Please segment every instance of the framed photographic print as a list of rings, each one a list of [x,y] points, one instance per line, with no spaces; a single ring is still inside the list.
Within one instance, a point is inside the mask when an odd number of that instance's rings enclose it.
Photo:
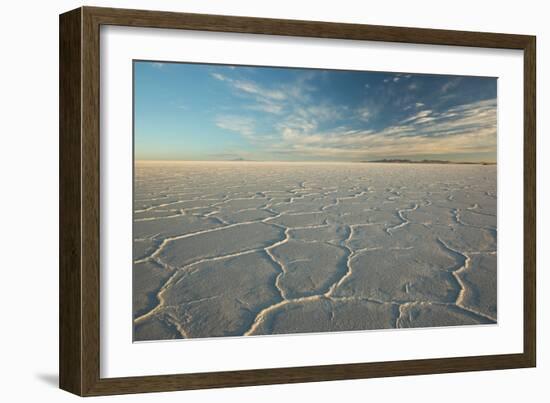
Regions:
[[[531,367],[536,365],[535,286],[535,36],[517,35],[83,7],[60,16],[60,387],[81,396]]]

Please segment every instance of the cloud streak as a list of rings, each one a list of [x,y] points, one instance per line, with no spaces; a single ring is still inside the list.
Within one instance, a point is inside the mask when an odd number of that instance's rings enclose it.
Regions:
[[[255,139],[255,123],[253,119],[240,116],[230,115],[221,115],[217,117],[215,122],[216,126],[222,129],[237,133],[248,139]]]
[[[273,147],[272,151],[277,154],[297,154],[339,159],[365,159],[383,156],[405,156],[412,157],[420,155],[433,154],[492,153],[496,148],[496,98],[458,106],[438,113],[428,110],[422,111],[399,123],[380,130],[360,130],[305,133],[286,128],[282,136],[283,142]]]

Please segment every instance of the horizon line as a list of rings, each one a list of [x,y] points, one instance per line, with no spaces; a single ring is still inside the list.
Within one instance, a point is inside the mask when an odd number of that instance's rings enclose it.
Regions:
[[[465,164],[476,165],[489,164],[496,165],[498,161],[492,161],[488,160],[484,161],[446,160],[430,159],[424,159],[416,160],[401,158],[385,158],[387,159],[367,160],[356,160],[352,161],[338,160],[262,160],[248,160],[244,159],[240,160],[187,160],[183,159],[179,160],[165,159],[167,160],[157,159],[134,159],[135,163],[139,162],[162,163],[186,163],[191,162],[202,163],[206,162],[243,163],[387,163],[401,164],[408,163],[423,163],[456,164]]]

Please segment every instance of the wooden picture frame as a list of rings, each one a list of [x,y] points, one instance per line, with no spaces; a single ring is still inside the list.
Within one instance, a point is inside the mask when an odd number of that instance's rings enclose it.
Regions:
[[[60,15],[60,312],[60,388],[78,395],[86,396],[287,383],[365,378],[533,367],[536,363],[536,289],[535,285],[536,227],[536,150],[535,146],[536,98],[536,48],[534,36],[320,22],[287,20],[87,7],[82,7]],[[99,264],[100,226],[99,115],[100,29],[102,25],[160,28],[343,39],[524,50],[524,239],[523,296],[524,300],[523,353],[497,355],[317,366],[118,378],[100,378],[100,322],[99,297],[100,287]]]

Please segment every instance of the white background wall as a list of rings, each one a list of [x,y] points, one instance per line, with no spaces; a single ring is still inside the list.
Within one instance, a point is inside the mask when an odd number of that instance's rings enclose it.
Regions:
[[[2,189],[0,200],[1,302],[0,329],[0,397],[7,402],[27,401],[56,402],[77,401],[76,397],[57,389],[58,341],[58,67],[58,14],[81,5],[79,0],[38,1],[13,0],[2,3],[0,83],[0,177]],[[438,402],[490,401],[513,402],[524,400],[535,402],[548,401],[550,393],[544,384],[550,373],[550,316],[546,309],[550,304],[550,277],[545,270],[550,264],[550,254],[544,250],[550,239],[548,231],[550,213],[542,207],[550,202],[549,185],[542,186],[550,169],[550,140],[544,134],[550,130],[550,117],[543,112],[550,110],[549,79],[545,72],[550,71],[550,27],[544,1],[464,1],[458,2],[397,0],[369,2],[348,0],[307,2],[298,0],[258,1],[232,0],[219,1],[209,0],[124,0],[120,1],[88,1],[89,5],[300,19],[532,34],[537,35],[538,55],[538,251],[538,369],[516,370],[272,386],[112,397],[100,399],[104,401],[136,402],[167,401],[214,402],[336,401],[344,399]]]

